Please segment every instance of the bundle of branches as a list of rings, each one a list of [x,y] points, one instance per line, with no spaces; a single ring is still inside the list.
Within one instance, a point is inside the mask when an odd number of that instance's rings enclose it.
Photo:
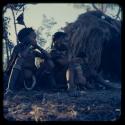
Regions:
[[[88,62],[91,67],[97,71],[101,65],[102,62],[105,62],[106,65],[106,59],[110,59],[111,55],[110,52],[111,50],[113,54],[117,53],[116,57],[113,58],[115,59],[109,60],[107,61],[110,62],[110,63],[116,61],[118,62],[117,66],[116,66],[113,67],[118,67],[117,69],[120,70],[120,67],[118,65],[120,66],[120,59],[119,61],[120,53],[120,45],[121,27],[121,22],[111,18],[112,17],[110,17],[99,11],[90,11],[80,15],[77,20],[73,23],[68,24],[64,29],[65,32],[68,33],[69,36],[72,53],[71,52],[72,56],[76,56],[81,52],[85,53],[88,58]],[[108,54],[102,57],[107,57],[105,59],[105,61],[101,56],[106,54],[104,50],[105,50],[109,49],[109,54]],[[113,48],[114,46],[114,50]],[[117,47],[119,48],[116,48]],[[106,70],[106,67],[105,68]]]

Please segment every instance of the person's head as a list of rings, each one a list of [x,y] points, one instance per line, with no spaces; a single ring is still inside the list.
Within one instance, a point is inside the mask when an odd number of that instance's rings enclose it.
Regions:
[[[37,44],[36,39],[36,35],[35,31],[31,28],[23,28],[23,29],[19,31],[18,36],[18,40],[22,43],[31,43],[33,45]]]
[[[62,32],[57,32],[53,35],[53,39],[54,43],[55,41],[59,42],[57,41],[67,40],[67,36],[68,37],[66,33]]]
[[[54,46],[59,47],[59,48],[66,45],[67,43],[68,45],[68,35],[66,33],[62,32],[57,32],[53,35],[53,39],[52,40],[54,44]]]

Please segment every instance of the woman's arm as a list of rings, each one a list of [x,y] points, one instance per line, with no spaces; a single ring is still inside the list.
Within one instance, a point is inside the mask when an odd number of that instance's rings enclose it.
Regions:
[[[10,73],[13,66],[18,55],[19,48],[16,46],[14,48],[10,59],[5,72],[9,74]]]

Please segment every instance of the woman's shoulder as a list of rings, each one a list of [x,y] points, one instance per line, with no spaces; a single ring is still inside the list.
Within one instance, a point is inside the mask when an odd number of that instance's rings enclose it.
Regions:
[[[19,44],[15,45],[14,50],[15,52],[19,52],[21,50],[21,46],[22,45]]]

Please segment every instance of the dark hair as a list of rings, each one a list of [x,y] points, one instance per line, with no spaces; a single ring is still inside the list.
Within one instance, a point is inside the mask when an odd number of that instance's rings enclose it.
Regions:
[[[62,32],[56,32],[53,36],[53,41],[55,41],[61,37],[66,37],[68,35],[66,33]]]
[[[19,31],[18,36],[18,40],[21,42],[23,42],[23,38],[30,34],[32,32],[33,32],[35,31],[31,28],[23,28],[23,29]]]

